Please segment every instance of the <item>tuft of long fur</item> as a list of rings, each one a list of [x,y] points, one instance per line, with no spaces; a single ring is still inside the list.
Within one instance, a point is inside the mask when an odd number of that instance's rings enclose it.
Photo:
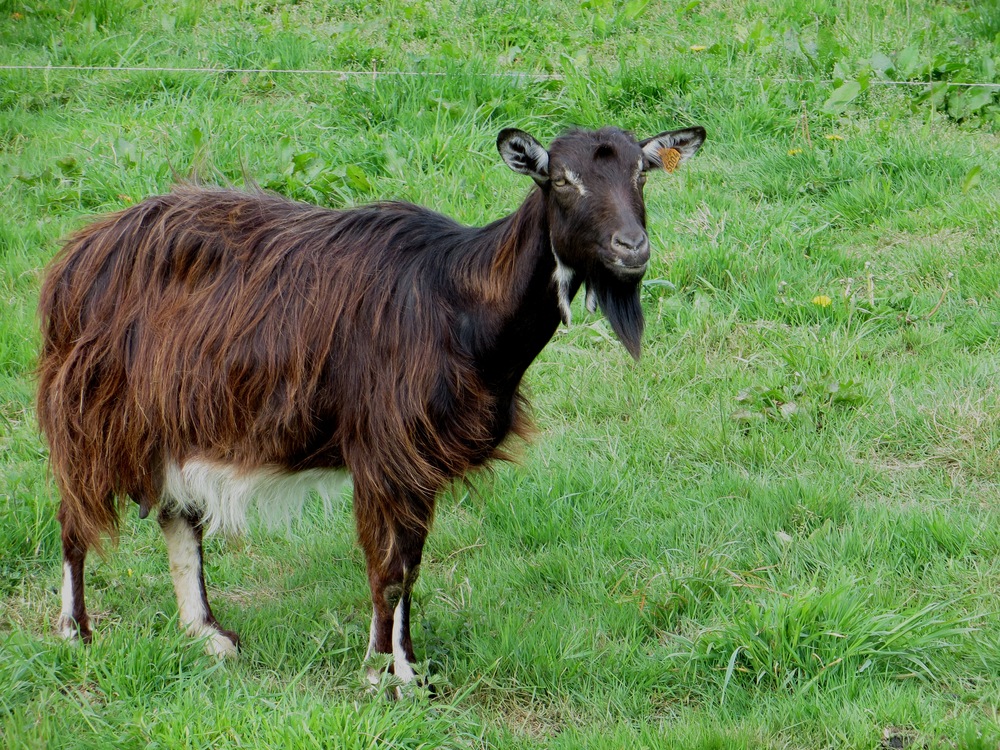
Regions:
[[[593,291],[598,305],[607,318],[611,328],[633,358],[638,362],[641,352],[641,341],[644,328],[644,318],[640,298],[640,283],[620,281],[609,274],[593,274],[588,279],[589,288]]]
[[[537,350],[496,370],[494,382],[485,382],[476,344],[509,317],[533,270],[514,261],[544,220],[541,197],[531,197],[516,214],[481,229],[467,228],[426,209],[399,203],[336,212],[261,193],[183,187],[99,220],[73,235],[54,261],[42,285],[39,307],[44,339],[38,369],[38,417],[50,446],[51,466],[63,500],[60,515],[66,532],[87,547],[100,547],[103,534],[116,535],[121,503],[130,497],[149,509],[160,501],[165,466],[193,458],[247,470],[296,471],[346,467],[354,477],[359,533],[431,524],[434,496],[446,483],[496,456],[505,435],[527,431],[518,382]],[[542,347],[558,323],[553,318],[550,330],[531,331]],[[486,299],[489,313],[477,313]]]

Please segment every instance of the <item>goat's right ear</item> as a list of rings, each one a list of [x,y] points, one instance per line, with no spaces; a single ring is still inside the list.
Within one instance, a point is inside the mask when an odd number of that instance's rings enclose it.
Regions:
[[[501,131],[497,139],[497,148],[504,161],[513,171],[531,176],[534,180],[540,184],[547,182],[549,178],[548,167],[549,157],[545,148],[531,135],[518,129],[509,128]]]

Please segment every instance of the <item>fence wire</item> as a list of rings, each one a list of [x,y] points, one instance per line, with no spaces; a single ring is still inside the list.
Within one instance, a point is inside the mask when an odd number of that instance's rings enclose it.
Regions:
[[[78,72],[155,73],[188,73],[226,75],[255,74],[310,75],[335,77],[345,80],[352,78],[376,79],[382,77],[445,77],[459,75],[471,77],[496,78],[507,78],[532,81],[563,81],[566,77],[557,73],[504,72],[480,73],[452,73],[439,71],[357,70],[249,68],[109,66],[73,65],[0,65],[0,70],[11,71],[74,71]],[[922,87],[940,85],[954,87],[1000,89],[1000,83],[988,82],[957,82],[938,80],[916,81],[882,80],[869,80],[869,85]],[[831,79],[814,80],[810,79],[778,78],[769,79],[757,78],[758,83],[768,82],[782,84],[832,84],[837,82]]]

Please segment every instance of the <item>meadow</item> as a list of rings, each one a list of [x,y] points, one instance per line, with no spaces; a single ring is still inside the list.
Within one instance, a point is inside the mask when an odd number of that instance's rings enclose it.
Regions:
[[[1000,2],[959,1],[505,0],[272,1],[0,0],[0,65],[247,69],[255,72],[0,70],[0,746],[12,748],[742,748],[997,748],[1000,744],[1000,182]],[[218,663],[180,633],[163,542],[156,524],[130,514],[116,550],[88,560],[88,599],[96,640],[88,649],[63,644],[52,630],[59,611],[60,559],[57,504],[34,414],[32,373],[39,339],[35,310],[42,270],[65,235],[94,215],[128,206],[184,177],[240,186],[250,178],[271,191],[336,208],[389,198],[416,201],[470,224],[483,224],[516,209],[531,184],[504,167],[493,144],[500,128],[520,127],[546,142],[568,127],[608,124],[646,136],[695,123],[709,130],[706,145],[680,172],[651,175],[645,192],[653,257],[642,292],[647,324],[642,360],[634,362],[582,300],[527,375],[538,433],[517,459],[443,495],[415,594],[413,632],[421,669],[437,695],[421,688],[395,702],[363,690],[362,669],[370,616],[369,594],[346,496],[326,515],[318,502],[292,527],[207,542],[206,573],[215,614],[244,638],[240,658]],[[365,71],[365,76],[279,71]]]

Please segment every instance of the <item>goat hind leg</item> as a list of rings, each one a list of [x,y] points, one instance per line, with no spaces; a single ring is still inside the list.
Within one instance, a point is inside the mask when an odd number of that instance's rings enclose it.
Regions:
[[[87,547],[74,530],[74,525],[68,517],[64,507],[61,507],[59,517],[62,529],[61,535],[63,555],[63,579],[61,592],[62,604],[58,627],[60,635],[64,638],[71,641],[78,638],[84,643],[91,643],[92,635],[84,600],[84,572]]]
[[[167,546],[170,570],[178,603],[179,619],[188,634],[200,638],[205,638],[205,648],[208,653],[220,657],[236,654],[240,639],[234,632],[222,629],[212,613],[207,599],[203,567],[202,529],[200,516],[187,512],[175,512],[161,511],[159,520]]]

